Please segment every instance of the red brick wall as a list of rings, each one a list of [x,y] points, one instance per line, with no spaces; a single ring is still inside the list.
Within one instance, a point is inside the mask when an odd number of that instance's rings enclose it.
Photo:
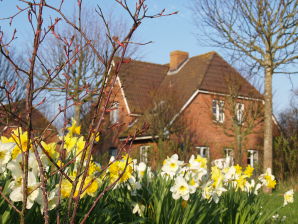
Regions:
[[[183,116],[187,118],[187,121],[191,130],[196,136],[195,141],[196,146],[208,146],[211,160],[225,157],[224,156],[224,148],[231,148],[235,150],[236,148],[235,143],[236,145],[235,137],[229,136],[224,132],[234,133],[228,129],[232,128],[231,115],[225,105],[225,120],[223,124],[220,124],[214,121],[212,115],[212,100],[214,99],[227,101],[224,97],[219,97],[214,95],[202,94],[198,94],[192,102],[186,109],[183,113]],[[260,150],[263,143],[262,140],[262,125],[258,125],[256,124],[253,130],[253,133],[247,136],[247,140],[245,141],[243,162],[247,163],[246,162],[246,155],[247,149],[255,149]],[[244,108],[248,108],[248,104],[252,102],[247,100],[238,101],[245,104]]]

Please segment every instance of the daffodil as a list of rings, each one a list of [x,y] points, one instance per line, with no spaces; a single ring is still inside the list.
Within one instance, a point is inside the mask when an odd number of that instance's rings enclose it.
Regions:
[[[41,143],[42,146],[49,155],[50,157],[54,159],[58,158],[58,154],[56,148],[56,143],[50,143],[48,144],[43,141]]]
[[[178,176],[175,180],[174,186],[171,187],[170,190],[172,192],[172,196],[174,200],[176,200],[180,198],[180,197],[184,199],[183,200],[187,201],[189,199],[190,193],[190,189],[188,184],[184,178],[180,176]]]
[[[5,172],[6,168],[6,164],[8,163],[11,158],[11,150],[14,146],[14,143],[4,143],[0,141],[0,173],[1,173]]]
[[[265,173],[265,174],[260,175],[259,178],[259,179],[263,185],[269,188],[274,188],[276,184],[276,181],[274,176],[272,175],[270,167],[269,169],[268,167]]]
[[[254,169],[254,168],[249,165],[248,165],[243,173],[249,177],[251,177],[253,173]]]
[[[287,191],[284,195],[284,204],[283,204],[284,206],[288,204],[289,203],[293,203],[294,201],[294,192],[292,188],[291,190]]]
[[[191,169],[200,169],[202,168],[207,169],[207,159],[202,157],[199,155],[197,155],[196,159],[193,154],[190,158],[189,163],[190,170]]]
[[[77,125],[76,119],[75,121],[72,117],[72,124],[71,126],[67,128],[70,134],[73,135],[73,134],[80,135],[81,130],[81,126]]]
[[[211,185],[215,188],[218,187],[222,185],[223,177],[223,175],[221,171],[217,166],[213,166],[212,168],[211,166],[211,178],[213,181],[213,185]]]
[[[59,199],[56,192],[57,192],[57,189],[55,189],[51,191],[48,196],[48,210],[52,210],[56,207],[58,203],[58,199]],[[38,197],[36,200],[36,201],[40,206],[41,213],[43,213],[44,209],[44,202],[42,197]]]
[[[18,128],[14,130],[13,129],[11,136],[11,137],[16,144],[13,150],[12,154],[12,158],[16,158],[21,152],[24,152],[28,150],[28,145],[29,145],[29,149],[31,148],[31,144],[29,144],[28,143],[28,133],[27,131],[23,132],[22,129],[23,128]]]
[[[183,165],[183,161],[179,161],[178,159],[178,155],[177,154],[173,154],[169,159],[169,157],[165,160],[164,160],[162,168],[162,175],[164,175],[164,174],[169,176],[172,177],[176,174],[179,169]]]
[[[72,151],[74,148],[76,144],[78,139],[77,137],[73,137],[69,132],[64,138],[64,147],[68,153]]]
[[[12,170],[12,172],[14,180],[9,184],[9,188],[11,191],[10,196],[9,194],[10,199],[14,202],[18,202],[23,200],[23,179],[22,172],[16,164],[12,164],[14,165],[10,166],[10,170]],[[34,203],[34,202],[40,195],[39,183],[38,183],[35,175],[32,171],[28,173],[27,186],[27,196],[28,196],[27,200],[26,209],[30,209]]]
[[[72,188],[72,184],[69,180],[65,179],[63,179],[61,183],[61,194],[63,198],[66,198],[70,196]]]
[[[140,216],[143,216],[145,210],[145,206],[141,204],[137,203],[134,203],[133,206],[134,206],[133,210],[133,214],[137,214],[136,213]]]
[[[86,193],[90,196],[95,197],[96,193],[98,190],[101,184],[101,183],[100,179],[96,178],[91,178],[93,177],[88,176],[85,181],[84,188],[87,187],[86,189]]]
[[[126,155],[124,156],[123,156],[121,160],[117,160],[112,162],[108,169],[110,176],[110,181],[113,182],[117,180],[120,176],[120,178],[119,182],[121,183],[126,181],[132,176],[133,170],[133,163],[131,159]]]

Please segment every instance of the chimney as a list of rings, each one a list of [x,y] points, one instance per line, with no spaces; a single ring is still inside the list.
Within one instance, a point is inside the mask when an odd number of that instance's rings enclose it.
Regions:
[[[176,51],[172,51],[170,54],[170,66],[169,70],[170,72],[173,71],[177,70],[183,63],[184,62],[188,59],[189,55],[189,53],[187,52],[185,52],[177,50]]]

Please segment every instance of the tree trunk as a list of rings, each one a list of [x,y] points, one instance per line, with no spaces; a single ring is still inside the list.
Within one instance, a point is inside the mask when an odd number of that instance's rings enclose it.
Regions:
[[[264,173],[268,167],[272,169],[272,154],[273,156],[272,149],[272,78],[273,72],[272,68],[268,67],[265,70],[265,94],[264,98],[265,102],[264,109],[264,152],[263,163],[263,167]],[[270,192],[270,189],[266,188],[264,192]]]
[[[77,123],[77,125],[80,125],[80,119],[81,109],[81,105],[82,104],[78,103],[76,105],[75,103],[74,110],[75,110],[74,113],[74,119]]]

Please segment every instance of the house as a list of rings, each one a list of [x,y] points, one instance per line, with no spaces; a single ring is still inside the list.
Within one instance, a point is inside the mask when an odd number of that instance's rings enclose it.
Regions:
[[[0,106],[0,136],[4,135],[5,136],[9,136],[12,130],[18,127],[26,128],[26,103],[24,99],[20,101],[11,103],[10,105],[4,105]],[[33,135],[38,137],[42,134],[45,142],[51,142],[58,141],[57,130],[37,108],[33,108],[32,113],[32,121]]]
[[[151,164],[165,156],[158,146],[158,142],[161,138],[176,139],[180,138],[170,128],[177,123],[180,128],[183,120],[183,126],[188,130],[191,146],[187,153],[195,153],[207,158],[211,161],[219,158],[232,157],[239,163],[243,165],[249,164],[255,166],[261,160],[263,140],[263,117],[262,113],[263,103],[263,96],[244,78],[215,51],[189,58],[188,52],[178,51],[170,52],[170,63],[163,65],[134,60],[122,66],[112,95],[109,115],[110,127],[122,123],[122,127],[114,128],[105,136],[101,151],[109,150],[109,155],[116,155],[118,151],[122,149],[124,144],[133,137],[132,154],[138,159],[146,162],[151,159]],[[153,132],[146,117],[147,112],[153,114],[153,120],[157,121],[164,117],[166,121],[161,132]],[[159,108],[165,107],[167,98],[172,98],[164,112],[158,113]],[[181,151],[185,150],[182,141],[176,147]],[[278,134],[277,125],[274,125],[274,133]],[[147,129],[143,127],[150,126]]]

